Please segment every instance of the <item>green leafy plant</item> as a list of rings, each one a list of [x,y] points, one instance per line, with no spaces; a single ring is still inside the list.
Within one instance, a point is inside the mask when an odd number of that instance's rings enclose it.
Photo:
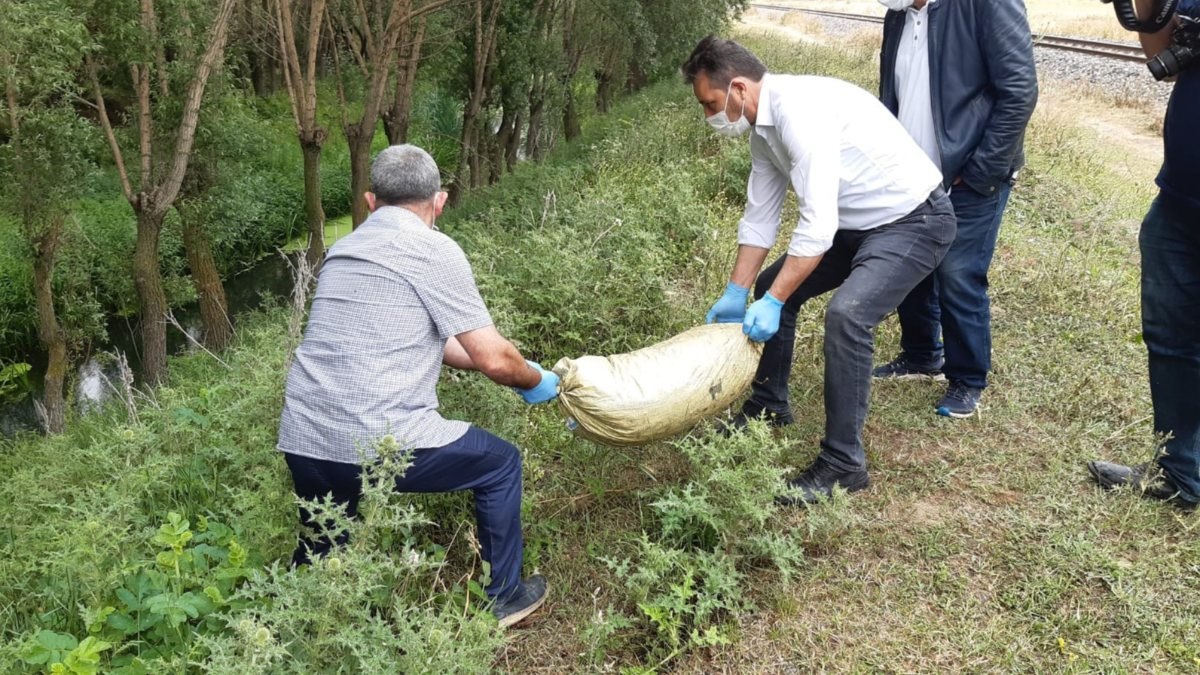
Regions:
[[[248,576],[248,552],[239,544],[232,529],[200,516],[194,529],[190,521],[173,511],[150,540],[158,550],[152,560],[140,560],[128,568],[119,586],[112,591],[109,604],[85,612],[88,635],[80,641],[73,635],[41,630],[32,638],[23,654],[24,662],[55,673],[96,674],[107,651],[113,652],[104,662],[105,670],[120,675],[135,675],[164,670],[169,665],[184,664],[197,655],[196,638],[226,629],[224,622],[216,618],[215,612],[252,601],[248,599],[229,599]]]

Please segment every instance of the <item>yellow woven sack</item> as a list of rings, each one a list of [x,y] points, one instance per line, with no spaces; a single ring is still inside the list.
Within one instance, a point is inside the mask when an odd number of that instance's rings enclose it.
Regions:
[[[562,358],[552,369],[560,378],[558,404],[576,433],[599,443],[616,446],[642,445],[686,432],[700,421],[729,407],[751,385],[762,351],[762,345],[751,342],[743,333],[741,324],[713,324],[693,328],[663,342],[634,352],[606,357],[584,356],[577,359]]]

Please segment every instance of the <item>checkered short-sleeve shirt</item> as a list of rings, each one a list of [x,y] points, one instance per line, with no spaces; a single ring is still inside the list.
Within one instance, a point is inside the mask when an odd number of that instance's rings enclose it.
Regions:
[[[304,335],[288,375],[277,449],[284,452],[335,462],[352,463],[374,459],[373,442],[390,433],[406,448],[438,448],[459,439],[470,428],[467,422],[447,420],[439,415],[436,388],[447,338],[493,324],[477,289],[470,266],[461,248],[449,237],[428,227],[409,210],[397,207],[382,207],[330,249],[321,271]]]

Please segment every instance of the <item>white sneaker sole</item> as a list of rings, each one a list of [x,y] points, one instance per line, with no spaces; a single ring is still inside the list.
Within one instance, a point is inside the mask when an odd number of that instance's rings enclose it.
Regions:
[[[524,620],[540,608],[544,603],[549,594],[549,587],[547,586],[546,592],[535,602],[528,607],[520,611],[505,617],[504,619],[498,621],[499,627],[505,629],[514,625]]]
[[[873,375],[873,380],[892,381],[917,381],[946,382],[945,374],[939,373],[934,375],[926,374],[917,374],[895,375],[877,376]]]

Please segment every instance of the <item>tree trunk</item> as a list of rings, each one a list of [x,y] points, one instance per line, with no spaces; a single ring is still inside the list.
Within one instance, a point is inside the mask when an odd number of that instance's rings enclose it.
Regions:
[[[535,88],[535,92],[530,97],[530,114],[528,128],[526,134],[526,142],[525,153],[527,158],[539,162],[543,159],[543,149],[541,140],[545,101],[544,96],[540,88]]]
[[[159,241],[164,215],[156,211],[153,206],[144,204],[136,209],[137,223],[137,235],[133,265],[136,292],[138,297],[142,332],[142,351],[141,358],[143,378],[147,385],[154,386],[165,383],[167,378],[166,343],[166,325],[165,318],[168,308],[162,281],[159,260]],[[140,197],[144,201],[147,196],[143,193]]]
[[[606,70],[600,70],[596,72],[597,87],[595,98],[596,112],[603,114],[608,113],[611,107],[614,94],[615,84],[612,73]]]
[[[415,33],[410,33],[407,28],[401,38],[401,51],[396,74],[396,86],[394,98],[391,106],[383,115],[386,134],[391,145],[406,143],[411,116],[412,97],[420,59],[426,23],[426,19],[423,15],[417,22]]]
[[[49,357],[44,382],[43,404],[45,411],[46,432],[53,434],[63,433],[65,426],[65,412],[64,385],[67,368],[67,348],[65,335],[57,319],[54,302],[52,281],[63,224],[61,218],[53,218],[35,244],[34,273],[34,289],[38,320],[38,338]]]
[[[464,111],[460,144],[460,148],[456,176],[451,187],[449,200],[451,204],[455,205],[459,203],[468,186],[473,150],[472,144],[474,136],[473,130],[476,123],[476,112],[473,104],[469,102]]]
[[[199,303],[204,334],[203,342],[208,349],[216,351],[225,349],[232,341],[233,331],[228,312],[228,306],[224,289],[212,253],[208,234],[195,214],[188,214],[181,210],[183,225],[183,240],[186,256]]]
[[[519,156],[521,144],[521,131],[524,125],[524,107],[517,112],[513,123],[512,132],[508,138],[507,145],[505,149],[505,162],[508,173],[513,173],[520,158]]]
[[[573,141],[581,135],[581,126],[574,93],[569,82],[568,83],[565,92],[566,99],[563,111],[563,128],[565,137],[568,142]]]
[[[489,183],[496,183],[509,165],[506,157],[511,141],[517,116],[511,107],[506,106],[503,112],[501,122],[490,149],[490,170]]]
[[[357,125],[350,125],[344,130],[351,157],[351,191],[352,227],[357,228],[366,218],[369,214],[364,195],[370,188],[370,152],[374,129],[373,124],[370,133],[363,134]]]
[[[309,239],[307,253],[309,267],[315,275],[319,269],[325,253],[324,241],[325,215],[323,210],[320,169],[322,146],[325,136],[325,129],[318,129],[310,134],[301,133],[300,140],[304,163],[305,209]]]

